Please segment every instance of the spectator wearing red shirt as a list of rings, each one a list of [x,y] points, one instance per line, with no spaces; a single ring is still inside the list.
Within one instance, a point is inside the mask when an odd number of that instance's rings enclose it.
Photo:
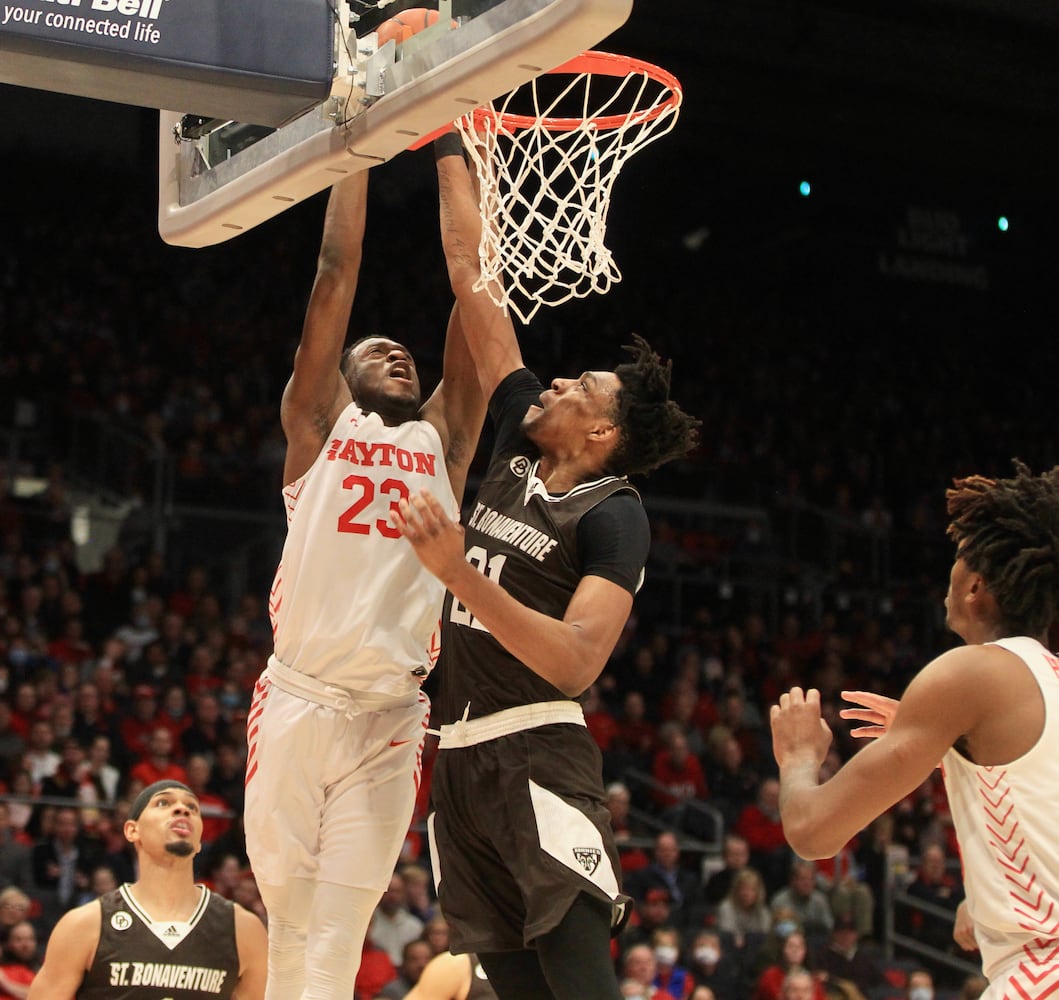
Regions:
[[[36,976],[39,966],[37,955],[37,942],[35,930],[32,923],[28,921],[22,921],[12,926],[7,936],[0,961],[0,1000],[25,1000],[29,986]]]
[[[618,723],[618,742],[622,750],[642,767],[648,767],[656,748],[657,732],[656,726],[646,718],[646,705],[644,697],[639,691],[634,690],[627,693],[624,699],[621,716]]]
[[[199,799],[203,823],[202,843],[204,847],[209,847],[231,828],[231,817],[222,814],[231,812],[229,804],[221,797],[207,790],[207,786],[211,775],[211,763],[205,755],[196,754],[188,757],[185,763],[186,783]]]
[[[354,984],[354,1000],[373,1000],[383,987],[397,978],[397,969],[386,951],[376,946],[371,940],[371,930],[370,926],[364,941],[360,966]]]
[[[119,726],[119,732],[124,751],[130,760],[135,761],[147,754],[150,735],[159,725],[157,692],[151,685],[141,684],[134,687],[132,694],[131,714],[123,718]]]
[[[130,782],[141,783],[145,787],[162,780],[174,780],[186,784],[188,779],[185,769],[173,760],[173,737],[171,731],[163,725],[158,725],[150,733],[147,755],[131,769],[129,777]]]
[[[652,775],[658,786],[653,793],[657,805],[668,812],[695,798],[705,799],[709,796],[702,765],[690,751],[687,736],[677,727],[665,727],[666,735],[663,748],[656,752],[652,766]]]
[[[792,854],[785,838],[779,812],[779,781],[774,778],[766,778],[761,782],[755,802],[744,807],[737,820],[735,829],[748,843],[751,853],[751,865],[761,873],[770,897],[788,882]]]
[[[597,684],[592,684],[582,697],[582,705],[586,726],[600,750],[604,753],[611,751],[615,743],[619,729],[617,721],[603,702]]]

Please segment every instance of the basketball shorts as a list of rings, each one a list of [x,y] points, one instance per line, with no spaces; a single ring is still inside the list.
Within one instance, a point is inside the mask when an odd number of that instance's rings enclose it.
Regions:
[[[621,892],[618,856],[603,795],[600,752],[585,727],[563,724],[537,727],[471,746],[439,750],[432,777],[432,813],[428,821],[432,863],[440,904],[450,928],[450,948],[455,953],[523,950],[558,924],[582,891],[613,906],[615,927],[628,908],[629,898]]]
[[[244,816],[247,850],[256,879],[277,887],[293,877],[312,878],[349,887],[384,891],[388,886],[409,828],[421,775],[421,757],[429,713],[429,699],[421,690],[412,695],[412,703],[380,710],[358,710],[355,695],[350,695],[353,708],[342,711],[281,689],[265,673],[259,682],[248,724],[249,751]]]

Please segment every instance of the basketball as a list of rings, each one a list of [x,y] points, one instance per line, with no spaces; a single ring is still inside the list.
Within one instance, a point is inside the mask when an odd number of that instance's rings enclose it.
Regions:
[[[415,7],[402,11],[380,24],[377,30],[378,42],[380,47],[392,39],[397,44],[401,44],[418,32],[435,23],[440,15],[438,11],[420,7]]]

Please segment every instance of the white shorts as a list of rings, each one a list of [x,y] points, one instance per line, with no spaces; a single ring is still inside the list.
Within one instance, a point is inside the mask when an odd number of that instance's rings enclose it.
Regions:
[[[248,722],[248,760],[244,817],[247,850],[256,879],[280,887],[293,877],[317,879],[351,887],[383,891],[387,888],[409,828],[421,776],[421,753],[428,723],[429,699],[421,689],[396,707],[365,708],[351,692],[346,711],[282,690],[265,672],[258,682]]]

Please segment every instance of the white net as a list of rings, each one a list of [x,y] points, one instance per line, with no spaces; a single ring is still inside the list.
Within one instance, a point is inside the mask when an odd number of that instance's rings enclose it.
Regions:
[[[678,81],[660,68],[625,57],[589,52],[456,122],[478,177],[483,225],[479,251],[482,273],[477,289],[485,288],[497,304],[527,323],[542,305],[553,306],[594,293],[606,293],[622,276],[605,241],[613,183],[626,161],[644,146],[671,131],[677,119],[682,96]]]

